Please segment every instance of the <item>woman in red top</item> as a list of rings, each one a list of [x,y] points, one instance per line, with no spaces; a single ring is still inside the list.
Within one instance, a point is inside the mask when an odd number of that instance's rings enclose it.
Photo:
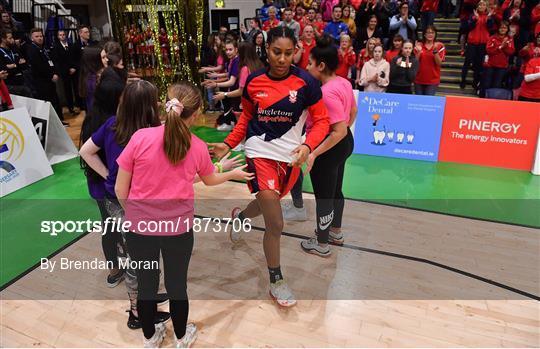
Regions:
[[[524,80],[521,86],[521,91],[518,100],[525,101],[536,102],[540,102],[540,57],[537,57],[530,60],[527,64],[525,71]]]
[[[337,76],[339,76],[349,80],[351,80],[350,70],[354,65],[356,61],[356,55],[353,49],[351,39],[349,35],[343,34],[340,38],[340,46],[338,50],[338,66],[335,72]]]
[[[540,34],[540,3],[538,3],[531,12],[531,29],[534,34],[534,36],[538,35],[539,32]]]
[[[504,10],[503,19],[509,22],[509,31],[514,34],[510,36],[515,37],[515,43],[518,48],[523,47],[527,42],[529,36],[530,18],[530,11],[525,7],[525,3],[521,0],[512,0],[510,3],[508,8]]]
[[[468,73],[469,67],[472,63],[472,68],[474,72],[473,79],[473,86],[476,90],[479,86],[482,69],[483,61],[486,54],[486,44],[489,38],[489,30],[493,27],[492,12],[488,13],[487,10],[487,4],[484,0],[480,0],[476,9],[468,22],[468,26],[469,32],[467,38],[467,45],[465,55],[465,60],[462,69],[460,88],[465,88],[466,82],[466,77]]]
[[[390,49],[387,51],[385,56],[386,60],[390,63],[392,59],[398,55],[401,51],[403,45],[404,39],[400,34],[396,34],[393,38],[393,40]]]
[[[536,37],[534,41],[530,42],[524,47],[520,50],[519,55],[521,57],[522,61],[522,68],[521,73],[523,73],[527,64],[529,60],[533,58],[540,57],[540,32],[536,34]]]
[[[416,76],[415,83],[415,94],[420,95],[435,95],[438,86],[440,82],[441,65],[445,58],[445,48],[442,43],[436,41],[437,31],[433,25],[428,25],[424,33],[422,42],[417,42],[415,49],[415,55],[419,61],[419,70]]]
[[[485,97],[485,91],[490,88],[501,88],[503,80],[508,71],[509,59],[514,53],[515,51],[513,39],[508,35],[509,27],[509,22],[503,21],[500,26],[497,33],[490,37],[486,47],[487,53],[487,62],[485,63],[480,93],[480,97]]]
[[[361,71],[364,65],[368,61],[373,58],[373,51],[376,45],[381,43],[380,39],[372,37],[372,38],[368,39],[367,43],[365,48],[361,50],[357,57],[356,72],[356,81],[360,86]],[[359,88],[362,89],[362,87]]]
[[[280,22],[276,17],[276,13],[277,13],[276,7],[272,6],[268,8],[268,13],[269,19],[263,23],[263,31],[268,31],[273,28],[278,26]]]
[[[308,64],[309,57],[311,50],[316,44],[314,35],[315,31],[312,25],[309,24],[304,27],[303,35],[302,33],[302,38],[297,44],[297,50],[294,56],[294,63],[299,67],[305,70]]]

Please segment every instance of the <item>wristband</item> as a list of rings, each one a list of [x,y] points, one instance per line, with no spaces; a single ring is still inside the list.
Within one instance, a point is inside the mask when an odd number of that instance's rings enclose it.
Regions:
[[[307,147],[309,151],[310,154],[312,151],[311,147],[307,144],[305,143],[300,144],[303,145]]]
[[[217,168],[218,172],[219,173],[223,173],[223,166],[220,162],[216,162],[215,164],[214,162],[214,166]]]

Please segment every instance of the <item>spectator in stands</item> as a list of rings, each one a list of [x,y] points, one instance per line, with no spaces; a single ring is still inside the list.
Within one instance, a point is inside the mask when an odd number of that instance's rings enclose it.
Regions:
[[[390,21],[389,28],[390,38],[398,34],[402,36],[405,40],[409,40],[413,42],[416,40],[416,34],[417,24],[415,18],[409,14],[409,6],[408,2],[403,1],[400,5],[400,13],[392,17]]]
[[[422,31],[424,32],[428,26],[433,25],[435,17],[436,16],[439,5],[439,0],[423,0],[421,8],[421,17]]]
[[[341,21],[342,15],[342,8],[339,4],[333,7],[332,16],[332,21],[327,24],[324,30],[324,33],[329,35],[333,39],[336,46],[339,46],[339,42],[341,34],[348,34],[348,26]]]
[[[347,5],[343,7],[343,13],[342,20],[348,27],[348,32],[351,37],[351,38],[355,38],[357,34],[357,30],[355,22],[355,18],[351,17],[351,13],[353,10],[352,6],[348,5]]]
[[[381,43],[378,43],[373,50],[373,58],[364,64],[357,80],[357,84],[363,87],[364,92],[385,92],[389,83],[390,73],[390,66],[383,56],[384,51]]]
[[[376,46],[381,43],[380,39],[373,37],[369,39],[368,40],[365,46],[359,53],[357,58],[356,69],[356,81],[360,80],[360,76],[362,68],[363,68],[364,64],[373,58],[373,51]]]
[[[506,76],[508,72],[509,58],[513,55],[515,51],[513,38],[508,35],[509,29],[509,22],[503,21],[499,27],[497,34],[490,37],[487,43],[486,48],[488,59],[484,66],[481,86],[480,91],[480,97],[485,97],[486,90],[492,88],[503,88],[503,80]]]
[[[53,60],[63,84],[65,97],[70,114],[75,115],[74,104],[76,101],[77,107],[81,108],[81,104],[78,89],[78,78],[75,73],[76,73],[78,64],[75,62],[75,58],[73,44],[69,43],[66,36],[66,33],[63,29],[57,32],[57,40],[52,50],[52,54]]]
[[[288,8],[286,8],[283,12],[283,19],[279,24],[279,25],[287,27],[293,30],[298,41],[300,34],[300,24],[293,19],[293,13],[292,9]]]
[[[7,29],[1,31],[0,38],[0,71],[6,71],[7,75],[5,82],[10,93],[27,97],[32,97],[32,90],[26,85],[23,73],[28,67],[26,61],[16,49],[14,39],[11,31]]]
[[[298,5],[295,9],[295,13],[293,19],[300,24],[303,21],[306,14],[306,12],[303,6],[302,5]]]
[[[75,63],[75,77],[76,81],[79,80],[80,64],[83,52],[86,47],[95,43],[91,39],[89,26],[85,25],[80,25],[78,28],[78,33],[79,39],[74,43],[73,48],[73,60]],[[84,109],[86,106],[83,102],[81,106]],[[79,95],[78,98],[82,98]]]
[[[382,35],[383,47],[386,48],[389,40],[389,29],[390,19],[397,11],[397,3],[389,0],[381,0],[376,16],[378,20],[378,27],[382,30]]]
[[[512,0],[509,7],[505,10],[504,9],[503,19],[509,22],[510,27],[509,28],[510,35],[515,38],[515,44],[518,49],[521,49],[527,42],[529,38],[530,20],[530,10],[525,7],[525,3],[520,0]]]
[[[97,81],[97,74],[103,67],[101,60],[101,54],[102,48],[96,45],[93,45],[86,48],[83,52],[81,60],[79,64],[80,73],[79,76],[79,94],[85,101],[85,109],[87,115],[92,112],[92,109],[94,98],[95,89]]]
[[[206,73],[215,72],[220,73],[224,71],[226,60],[225,50],[219,35],[215,33],[211,33],[208,37],[208,41],[203,50],[203,57],[202,55],[201,69],[199,69],[199,73],[206,74]],[[214,111],[219,110],[213,98],[214,94],[214,89],[206,86],[206,93],[209,111]]]
[[[24,28],[22,24],[23,23],[17,22],[15,21],[12,16],[9,12],[5,10],[1,12],[0,17],[0,29],[6,30],[10,30],[16,40],[20,40],[24,35]]]
[[[438,86],[440,82],[441,70],[441,65],[445,58],[445,46],[440,42],[436,41],[437,37],[437,30],[432,24],[426,27],[424,32],[422,41],[417,41],[415,48],[415,55],[419,62],[419,69],[415,81],[415,94],[420,95],[435,95]]]
[[[250,28],[248,32],[243,23],[242,22],[240,26],[241,30],[241,36],[243,41],[252,42],[253,40],[253,36],[258,32],[261,30],[260,22],[258,18],[254,17],[249,20],[249,24]]]
[[[309,9],[312,5],[313,2],[316,2],[316,0],[302,0],[302,3],[305,9]]]
[[[412,94],[412,84],[415,80],[419,65],[418,61],[412,53],[413,49],[412,41],[406,40],[399,55],[393,58],[390,64],[390,83],[387,92],[391,93]]]
[[[304,30],[301,39],[297,44],[297,50],[294,56],[293,60],[294,64],[301,68],[305,70],[308,64],[310,52],[311,52],[312,48],[316,46],[315,34],[314,27],[309,24],[304,27]]]
[[[59,102],[58,96],[56,90],[56,83],[59,78],[57,69],[48,50],[43,47],[44,38],[42,29],[38,28],[31,29],[31,40],[32,42],[28,49],[28,58],[31,69],[31,73],[36,94],[36,98],[50,102],[54,108],[60,119],[65,126],[70,126],[64,120],[63,114]]]
[[[366,0],[368,1],[363,1],[355,16],[356,28],[365,28],[367,25],[369,20],[372,16],[377,14],[378,10],[378,1],[374,0]]]
[[[532,9],[531,14],[531,32],[534,33],[534,36],[537,36],[540,31],[540,2]]]
[[[253,39],[253,43],[255,48],[255,51],[260,60],[264,66],[268,66],[265,37],[263,32],[261,31],[255,35]]]
[[[334,7],[338,5],[339,4],[339,0],[322,0],[320,3],[319,11],[322,15],[322,20],[325,22],[329,22],[333,20],[333,15]]]
[[[314,0],[312,3],[310,8],[314,9],[316,12],[317,13],[322,15],[320,11],[320,3],[316,0]],[[322,17],[321,20],[322,22]]]
[[[468,24],[467,47],[466,45],[465,59],[462,70],[460,88],[465,88],[466,82],[465,82],[469,67],[472,63],[472,68],[474,72],[473,79],[473,87],[478,90],[482,69],[483,61],[486,54],[486,44],[489,38],[489,32],[493,26],[492,13],[487,13],[487,4],[484,0],[480,0],[477,5],[477,7],[469,19]]]
[[[392,38],[392,43],[389,50],[387,51],[385,56],[386,60],[390,63],[394,57],[396,57],[401,51],[403,44],[404,40],[402,36],[398,34],[397,34]]]
[[[340,38],[340,46],[338,50],[338,64],[337,68],[335,72],[336,75],[342,77],[351,81],[351,68],[355,66],[356,60],[356,55],[353,48],[352,43],[351,37],[347,34],[343,34]]]
[[[306,25],[311,25],[313,29],[315,32],[316,36],[319,36],[323,34],[326,24],[322,21],[317,21],[316,18],[316,10],[312,8],[310,8],[307,12],[307,16],[305,16],[303,21],[300,22],[301,28],[301,36],[303,33],[303,31]]]
[[[362,48],[366,47],[367,41],[371,38],[378,38],[382,39],[383,35],[381,28],[378,25],[378,20],[376,15],[372,15],[369,20],[367,27],[363,28],[358,32],[357,41],[358,48]]]
[[[274,7],[275,11],[278,7],[274,4],[274,1],[272,0],[263,0],[264,5],[261,7],[260,16],[259,16],[261,21],[264,23],[265,22],[269,19],[269,11],[271,7]],[[274,13],[275,15],[279,15],[275,12]]]
[[[277,11],[276,7],[271,6],[268,10],[268,20],[266,20],[263,24],[263,30],[266,32],[275,27],[279,26],[280,22],[277,18],[276,15]]]
[[[535,102],[540,103],[540,57],[536,57],[529,60],[526,66],[524,74],[524,80],[522,83],[520,93],[518,100],[524,101]]]
[[[521,73],[523,73],[525,68],[527,64],[530,59],[540,57],[540,32],[536,34],[536,39],[530,42],[524,47],[519,51],[519,55],[522,60],[523,64],[522,65],[522,69]]]

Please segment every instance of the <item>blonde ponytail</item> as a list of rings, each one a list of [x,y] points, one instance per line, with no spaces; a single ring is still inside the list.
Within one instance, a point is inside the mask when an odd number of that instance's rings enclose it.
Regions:
[[[169,87],[168,91],[168,95],[171,100],[167,102],[166,109],[167,113],[165,121],[164,148],[167,157],[171,163],[175,165],[185,158],[191,146],[191,133],[185,121],[198,111],[202,104],[202,99],[199,90],[192,84],[188,82],[180,82]]]

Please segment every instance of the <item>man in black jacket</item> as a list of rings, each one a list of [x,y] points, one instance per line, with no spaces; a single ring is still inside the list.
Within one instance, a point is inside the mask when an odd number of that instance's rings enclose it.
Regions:
[[[31,89],[25,85],[25,80],[22,72],[27,69],[27,64],[25,59],[21,57],[18,51],[14,49],[15,47],[15,42],[11,30],[2,30],[0,33],[0,71],[5,71],[9,74],[5,81],[6,84],[10,93],[27,97],[32,97]]]
[[[31,69],[31,74],[36,92],[36,98],[50,102],[53,106],[59,117],[65,126],[69,125],[62,120],[64,120],[58,97],[56,90],[56,83],[59,78],[56,67],[48,50],[43,47],[44,38],[42,29],[38,28],[31,29],[31,43],[28,47],[28,58]]]
[[[70,114],[75,115],[74,106],[74,98],[77,105],[79,108],[81,104],[78,92],[78,88],[77,69],[78,65],[75,61],[73,44],[69,43],[66,36],[66,32],[63,30],[59,30],[57,34],[57,40],[52,51],[53,57],[53,61],[61,78],[63,83],[65,96]]]

